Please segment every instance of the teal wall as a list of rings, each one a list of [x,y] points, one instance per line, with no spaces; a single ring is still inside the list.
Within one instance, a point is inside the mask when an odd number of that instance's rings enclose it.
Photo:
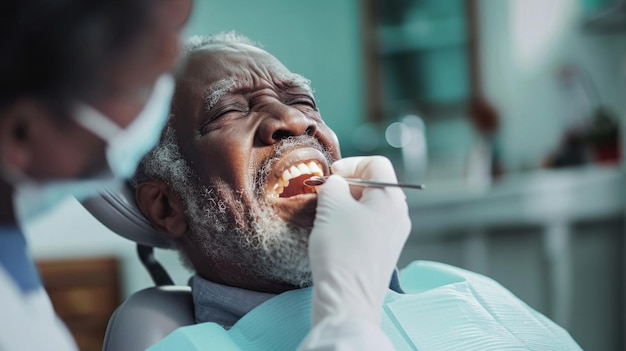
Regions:
[[[311,79],[317,101],[325,120],[337,133],[345,153],[350,149],[349,143],[351,130],[365,119],[363,64],[360,31],[360,12],[358,0],[332,0],[298,1],[270,0],[259,1],[251,0],[196,0],[192,15],[185,31],[186,35],[201,34],[209,34],[224,31],[235,30],[262,44],[264,48],[278,58],[291,70]]]

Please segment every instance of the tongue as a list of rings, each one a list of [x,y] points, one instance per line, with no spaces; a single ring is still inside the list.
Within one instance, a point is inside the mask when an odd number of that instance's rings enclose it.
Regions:
[[[312,174],[303,174],[303,175],[293,178],[289,180],[289,186],[285,187],[280,197],[290,197],[306,193],[315,193],[314,187],[310,187],[303,184],[303,181],[313,176]]]

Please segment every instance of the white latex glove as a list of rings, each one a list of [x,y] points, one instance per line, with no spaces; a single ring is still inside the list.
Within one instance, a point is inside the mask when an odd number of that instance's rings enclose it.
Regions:
[[[318,187],[318,201],[316,217],[309,243],[309,255],[313,278],[312,325],[314,327],[326,318],[365,321],[379,325],[381,318],[381,308],[394,269],[403,246],[409,234],[411,226],[405,195],[400,188],[368,188],[349,186],[341,177],[330,176],[324,185]],[[331,168],[334,175],[392,182],[398,182],[391,162],[387,158],[380,156],[344,158],[334,163]]]

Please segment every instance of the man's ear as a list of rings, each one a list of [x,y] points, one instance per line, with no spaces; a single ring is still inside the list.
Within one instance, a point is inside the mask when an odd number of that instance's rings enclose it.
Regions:
[[[158,180],[151,180],[141,184],[137,187],[135,195],[137,204],[142,212],[153,225],[173,239],[177,239],[183,236],[188,230],[188,223],[186,218],[183,204],[172,190],[167,186],[165,182]]]
[[[16,101],[7,106],[0,111],[0,161],[11,169],[24,173],[30,168],[37,142],[35,135],[48,124],[48,121],[51,117],[50,112],[42,105],[31,99],[24,98]]]

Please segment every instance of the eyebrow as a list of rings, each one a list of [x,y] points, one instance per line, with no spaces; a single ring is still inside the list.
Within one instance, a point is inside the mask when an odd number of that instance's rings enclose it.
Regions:
[[[312,94],[313,92],[310,85],[310,80],[299,74],[294,73],[287,75],[279,77],[283,83],[291,87],[301,88],[306,90]]]
[[[222,97],[235,89],[237,85],[234,78],[227,78],[218,81],[214,83],[206,89],[204,96],[205,106],[205,111],[210,111],[217,103],[220,99]]]
[[[223,96],[237,89],[240,86],[234,78],[225,78],[214,83],[206,89],[204,96],[205,107],[205,111],[210,111],[219,101]],[[279,81],[284,85],[291,88],[301,88],[312,94],[313,94],[310,84],[310,80],[298,74],[292,73],[292,74],[280,76]]]

